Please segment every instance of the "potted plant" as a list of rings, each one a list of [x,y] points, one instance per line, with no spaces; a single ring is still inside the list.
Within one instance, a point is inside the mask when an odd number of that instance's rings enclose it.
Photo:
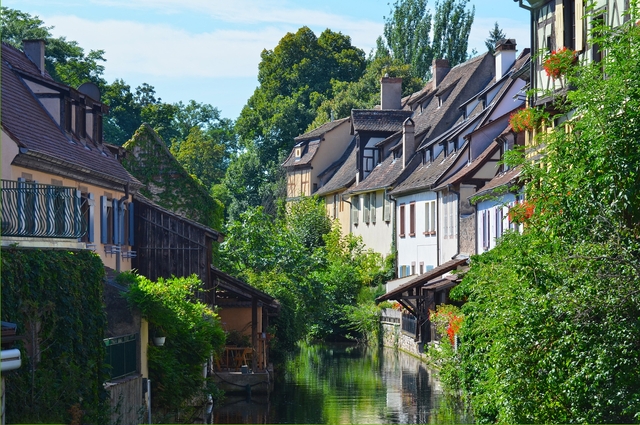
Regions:
[[[518,132],[525,131],[532,131],[539,123],[540,119],[536,112],[533,108],[525,108],[517,111],[511,114],[509,122],[514,131]]]
[[[555,79],[559,78],[567,73],[575,63],[577,61],[577,57],[574,51],[563,46],[561,49],[552,51],[550,55],[543,61],[543,67],[547,75],[548,76]]]

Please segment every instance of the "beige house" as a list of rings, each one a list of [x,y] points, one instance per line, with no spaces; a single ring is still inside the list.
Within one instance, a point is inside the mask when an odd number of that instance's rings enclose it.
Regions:
[[[301,196],[312,196],[322,184],[318,175],[340,158],[351,139],[350,130],[350,118],[348,117],[324,124],[313,130],[295,138],[295,145],[286,161],[282,165],[287,171],[287,201],[291,201]]]

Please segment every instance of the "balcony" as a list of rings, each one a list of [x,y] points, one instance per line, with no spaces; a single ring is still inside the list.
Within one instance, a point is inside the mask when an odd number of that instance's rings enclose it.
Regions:
[[[80,192],[77,188],[56,186],[23,181],[14,181],[2,180],[1,234],[4,241],[10,242],[15,239],[22,241],[35,238],[40,239],[52,239],[56,241],[71,240],[75,243],[87,233],[89,200],[82,197]]]

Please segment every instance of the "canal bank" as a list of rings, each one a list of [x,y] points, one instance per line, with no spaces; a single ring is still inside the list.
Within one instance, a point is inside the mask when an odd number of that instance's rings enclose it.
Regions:
[[[383,309],[381,321],[382,342],[383,346],[399,350],[417,358],[421,361],[426,363],[430,363],[426,351],[425,343],[414,341],[415,332],[412,333],[410,329],[403,329],[402,314],[400,311],[393,309]],[[404,326],[410,328],[410,326]]]

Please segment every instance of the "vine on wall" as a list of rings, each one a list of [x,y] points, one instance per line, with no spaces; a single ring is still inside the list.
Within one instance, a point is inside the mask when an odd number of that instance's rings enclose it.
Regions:
[[[83,423],[109,423],[109,402],[103,384],[108,377],[104,364],[105,352],[103,341],[106,324],[106,316],[103,305],[103,264],[97,255],[88,251],[53,251],[10,249],[1,249],[2,320],[18,324],[18,333],[26,338],[17,344],[23,359],[21,368],[6,374],[6,389],[7,423],[68,423],[80,415]]]

